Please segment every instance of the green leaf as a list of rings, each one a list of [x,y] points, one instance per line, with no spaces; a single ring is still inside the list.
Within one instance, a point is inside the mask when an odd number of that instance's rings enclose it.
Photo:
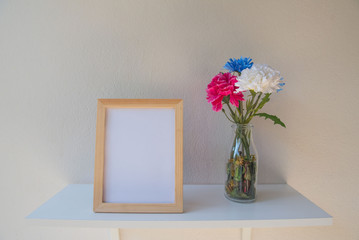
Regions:
[[[262,99],[256,110],[258,111],[259,109],[263,108],[264,105],[268,102],[269,102],[270,98],[269,98],[271,94],[272,93],[266,93],[264,97]]]
[[[264,117],[265,119],[269,119],[268,118],[274,122],[274,125],[277,124],[281,125],[282,127],[286,128],[285,124],[276,116],[274,115],[270,115],[266,113],[256,113],[258,114],[254,114],[254,116]]]

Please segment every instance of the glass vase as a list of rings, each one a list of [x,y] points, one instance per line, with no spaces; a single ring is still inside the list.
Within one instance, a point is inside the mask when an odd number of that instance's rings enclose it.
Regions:
[[[258,154],[256,150],[252,135],[253,125],[251,124],[236,124],[232,126],[234,133],[234,138],[230,153],[230,156],[226,165],[227,176],[225,186],[225,197],[230,200],[237,202],[243,202],[243,203],[256,201],[256,191],[258,160]]]

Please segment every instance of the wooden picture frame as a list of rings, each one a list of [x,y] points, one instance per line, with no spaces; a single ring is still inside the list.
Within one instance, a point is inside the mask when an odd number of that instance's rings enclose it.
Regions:
[[[99,99],[97,109],[95,165],[94,190],[94,203],[93,208],[94,212],[122,212],[145,213],[183,213],[183,101],[179,99]]]

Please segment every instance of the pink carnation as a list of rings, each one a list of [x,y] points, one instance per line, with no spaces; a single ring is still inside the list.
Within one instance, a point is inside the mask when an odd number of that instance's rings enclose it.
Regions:
[[[230,103],[236,106],[237,107],[239,107],[239,101],[244,101],[244,97],[242,92],[235,93],[235,92],[239,87],[234,85],[237,81],[236,76],[235,76],[228,72],[229,73],[220,73],[218,74],[214,77],[213,78],[211,82],[208,86],[206,90],[207,94],[207,101],[213,105],[213,110],[217,112],[222,110],[222,101],[224,97],[229,95],[230,97]]]

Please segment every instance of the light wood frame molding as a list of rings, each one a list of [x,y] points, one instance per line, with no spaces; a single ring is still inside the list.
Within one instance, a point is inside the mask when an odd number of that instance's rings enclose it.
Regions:
[[[183,213],[183,100],[179,99],[98,99],[97,112],[96,134],[95,159],[94,189],[93,210],[95,212],[105,212],[150,213]],[[107,113],[109,109],[174,109],[175,128],[174,131],[175,138],[174,155],[174,162],[175,175],[174,186],[174,202],[166,203],[155,203],[109,202],[104,201],[104,180],[106,156],[105,157],[106,139]]]

